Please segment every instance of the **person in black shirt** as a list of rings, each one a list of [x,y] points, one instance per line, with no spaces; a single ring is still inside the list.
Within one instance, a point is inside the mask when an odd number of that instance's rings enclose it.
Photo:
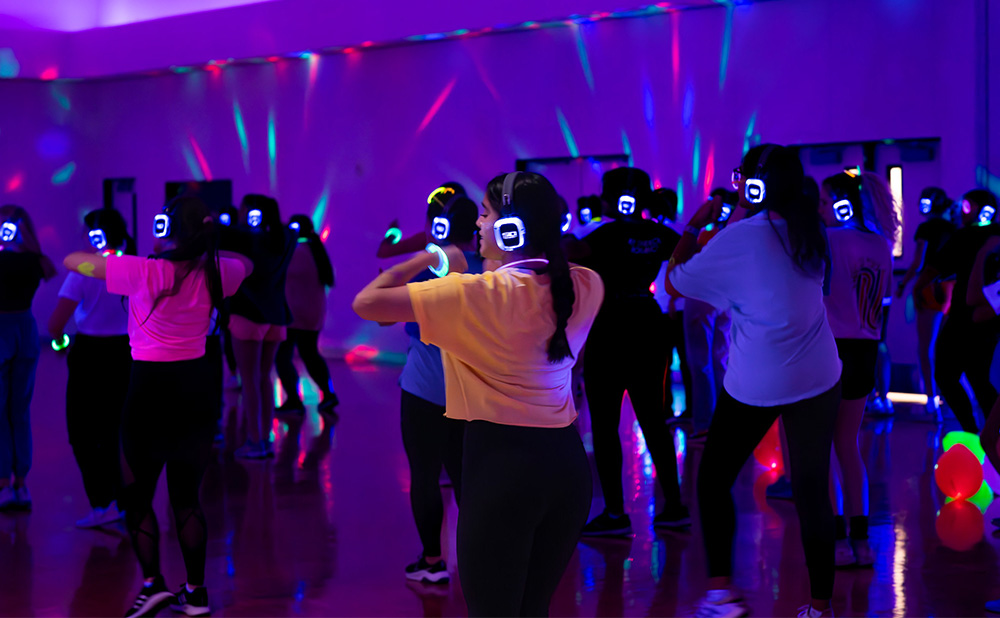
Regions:
[[[897,297],[902,297],[909,282],[933,264],[941,250],[956,230],[956,225],[944,217],[952,208],[952,201],[941,188],[929,187],[922,191],[920,199],[920,210],[928,219],[917,227],[914,238],[917,244],[913,261],[900,283],[896,292]],[[937,397],[938,391],[933,379],[934,363],[931,347],[938,334],[944,315],[938,303],[928,303],[920,296],[914,295],[917,318],[918,354],[924,391],[928,397],[927,412],[936,414],[938,410]]]
[[[968,192],[963,197],[962,219],[963,227],[952,235],[921,274],[914,287],[916,296],[921,295],[925,287],[939,277],[955,276],[950,308],[936,345],[936,363],[934,376],[941,393],[966,432],[979,433],[971,402],[960,381],[964,373],[982,411],[990,410],[997,398],[997,391],[989,382],[989,370],[997,338],[997,327],[991,323],[978,324],[973,321],[973,309],[967,302],[968,285],[978,252],[992,236],[1000,235],[1000,227],[994,224],[998,200],[991,192],[979,189]]]
[[[673,438],[667,425],[663,402],[663,379],[666,368],[665,348],[667,337],[661,310],[650,289],[664,261],[668,261],[679,239],[678,233],[653,221],[642,219],[640,214],[652,194],[649,176],[636,168],[618,168],[605,173],[602,179],[602,200],[605,216],[612,220],[583,238],[576,261],[598,272],[605,284],[605,299],[588,338],[583,376],[591,415],[595,460],[604,496],[605,511],[584,527],[583,536],[618,536],[632,534],[631,522],[624,509],[621,444],[618,432],[623,394],[628,391],[666,501],[665,508],[654,520],[655,527],[678,528],[690,524],[689,511],[681,503]]]

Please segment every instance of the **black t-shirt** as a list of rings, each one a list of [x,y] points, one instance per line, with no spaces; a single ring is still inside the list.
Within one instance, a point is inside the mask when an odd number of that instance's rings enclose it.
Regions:
[[[601,226],[581,240],[590,247],[591,255],[579,262],[599,273],[604,283],[606,301],[625,298],[646,297],[653,298],[649,288],[661,269],[663,261],[668,261],[680,239],[679,234],[668,227],[649,220],[627,221],[616,220]]]
[[[17,312],[29,310],[34,296],[44,275],[40,255],[29,252],[20,252],[8,249],[0,251],[0,311],[7,312]]]
[[[235,231],[228,236],[224,245],[250,258],[253,263],[253,272],[243,283],[236,294],[231,300],[230,309],[232,314],[239,315],[259,324],[288,325],[292,320],[291,312],[286,299],[285,288],[287,271],[297,244],[297,237],[292,231],[284,230],[282,238],[282,245],[278,246],[273,245],[270,235],[264,232]]]
[[[957,230],[936,255],[931,265],[937,269],[943,278],[955,275],[955,282],[949,314],[949,321],[972,322],[972,310],[966,301],[968,284],[978,253],[990,237],[1000,235],[1000,226],[996,225],[967,227]]]
[[[918,226],[915,233],[914,238],[917,241],[923,240],[926,244],[926,250],[921,267],[921,271],[929,265],[934,263],[937,255],[951,237],[956,231],[956,227],[952,222],[939,218],[932,218],[925,221]]]

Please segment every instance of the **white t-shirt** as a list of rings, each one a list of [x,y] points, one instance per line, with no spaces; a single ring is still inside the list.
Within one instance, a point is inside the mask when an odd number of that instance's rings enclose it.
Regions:
[[[880,339],[883,319],[882,301],[889,293],[892,276],[892,258],[889,246],[885,239],[876,234],[848,228],[829,228],[828,233],[832,262],[830,288],[830,294],[825,299],[829,323],[834,336],[838,339]]]
[[[74,312],[74,318],[79,333],[91,336],[118,336],[127,334],[128,310],[127,299],[121,296],[108,293],[104,281],[84,276],[75,272],[70,272],[61,287],[57,296],[78,302]]]
[[[670,282],[679,293],[731,311],[731,342],[729,364],[724,381],[725,388],[737,401],[754,406],[774,406],[792,403],[820,395],[834,386],[840,378],[841,366],[834,338],[827,321],[823,299],[822,273],[810,277],[797,267],[784,248],[788,244],[786,223],[782,220],[767,221],[766,212],[728,226],[687,263],[677,266],[670,274]]]

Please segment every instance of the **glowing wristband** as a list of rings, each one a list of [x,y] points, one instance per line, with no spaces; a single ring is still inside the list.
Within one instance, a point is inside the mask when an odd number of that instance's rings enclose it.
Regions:
[[[450,268],[449,260],[443,249],[440,246],[430,243],[424,248],[428,253],[437,254],[439,259],[437,267],[433,266],[428,267],[432,273],[439,277],[443,277],[447,275]]]
[[[61,340],[52,339],[51,345],[52,349],[57,352],[61,351],[67,348],[70,343],[70,339],[67,334],[63,334]]]
[[[385,233],[385,238],[391,240],[391,244],[395,245],[401,240],[402,236],[401,230],[397,227],[392,227]]]

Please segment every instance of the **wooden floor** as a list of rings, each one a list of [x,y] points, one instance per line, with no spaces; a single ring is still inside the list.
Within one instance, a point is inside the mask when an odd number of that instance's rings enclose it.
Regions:
[[[454,580],[446,587],[409,586],[403,579],[403,566],[415,559],[420,549],[408,501],[408,469],[400,438],[397,381],[399,366],[330,363],[341,402],[337,417],[320,416],[311,408],[304,420],[276,422],[277,459],[269,462],[238,462],[221,455],[208,471],[202,491],[209,528],[207,580],[213,614],[236,616],[461,616],[466,610],[454,566],[454,534],[457,512],[451,502],[446,514],[446,551]],[[862,440],[871,475],[872,541],[879,555],[874,569],[837,572],[834,606],[838,616],[983,616],[983,602],[1000,596],[997,546],[989,520],[1000,513],[1000,501],[986,512],[986,537],[969,552],[956,552],[941,545],[935,530],[935,514],[944,502],[932,478],[942,430],[937,425],[909,417],[903,408],[895,421],[867,422]],[[119,616],[131,604],[141,576],[123,529],[77,531],[73,522],[88,510],[81,480],[67,442],[64,411],[65,363],[48,352],[41,360],[32,413],[36,459],[28,482],[34,497],[33,513],[0,515],[0,616]],[[636,531],[634,540],[581,542],[552,605],[553,616],[669,616],[689,613],[702,592],[706,572],[698,525],[688,534],[654,534],[649,527],[655,510],[654,475],[628,409],[621,424],[626,448],[626,500]],[[736,492],[739,515],[736,582],[746,590],[754,615],[790,615],[808,599],[808,588],[795,513],[791,503],[764,500],[763,491],[769,476],[752,461],[741,475]],[[155,506],[164,532],[163,570],[170,588],[184,581],[184,571],[161,480]],[[689,500],[700,450],[683,447],[684,432],[677,430],[685,493]],[[584,413],[580,428],[589,445],[589,424]],[[599,491],[595,491],[594,515],[601,510]]]

